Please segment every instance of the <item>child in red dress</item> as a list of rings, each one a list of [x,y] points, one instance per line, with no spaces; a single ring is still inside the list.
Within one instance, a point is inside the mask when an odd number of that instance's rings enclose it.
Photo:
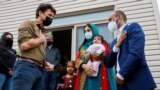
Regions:
[[[64,83],[60,84],[59,85],[58,88],[59,86],[58,90],[74,90],[75,77],[74,73],[75,69],[75,65],[73,61],[68,61],[67,63],[67,67],[66,68],[67,74],[66,75],[62,77],[63,82]]]

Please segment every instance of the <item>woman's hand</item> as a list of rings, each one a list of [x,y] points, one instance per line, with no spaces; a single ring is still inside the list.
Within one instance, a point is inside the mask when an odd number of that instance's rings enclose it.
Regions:
[[[89,66],[85,64],[83,64],[82,67],[88,76],[92,76],[95,72],[95,71],[92,66]]]
[[[86,60],[89,60],[90,58],[90,53],[86,53],[85,56]]]

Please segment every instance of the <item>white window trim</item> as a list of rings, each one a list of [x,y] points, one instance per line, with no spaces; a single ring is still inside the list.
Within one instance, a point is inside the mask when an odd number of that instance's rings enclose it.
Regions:
[[[77,53],[76,48],[76,28],[78,27],[74,26],[74,28],[72,30],[72,37],[71,50],[71,60],[74,61],[76,60],[76,51]]]

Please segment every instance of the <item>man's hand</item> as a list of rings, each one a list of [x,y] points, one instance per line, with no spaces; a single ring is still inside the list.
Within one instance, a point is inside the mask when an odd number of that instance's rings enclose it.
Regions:
[[[40,31],[39,39],[40,43],[45,43],[46,42],[46,38],[44,34],[43,34],[41,30]]]
[[[120,85],[124,84],[124,80],[122,80],[116,76],[116,83]]]
[[[46,62],[47,65],[45,66],[44,71],[48,72],[53,71],[54,71],[54,65],[49,63],[50,62]]]
[[[12,75],[13,73],[11,69],[9,67],[9,73],[8,71],[9,75],[13,76]]]
[[[123,31],[116,44],[116,47],[119,48],[120,48],[121,45],[123,41],[126,37],[127,32],[125,31]]]
[[[40,33],[39,38],[32,39],[34,38],[27,40],[29,41],[23,42],[20,46],[21,51],[22,50],[26,50],[39,46],[41,44],[45,43],[46,41],[45,35],[41,32],[43,31],[40,31]]]

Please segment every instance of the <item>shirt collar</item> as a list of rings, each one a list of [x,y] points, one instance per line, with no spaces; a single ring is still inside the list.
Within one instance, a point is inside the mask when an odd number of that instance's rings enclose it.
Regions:
[[[37,18],[35,21],[36,24],[42,25],[42,21],[41,23]]]
[[[41,22],[37,19],[36,18],[35,23],[40,30],[42,30],[42,32],[45,32],[45,29],[42,22]]]
[[[124,25],[120,27],[117,31],[118,34],[122,33],[123,30],[126,25],[125,23]]]
[[[50,49],[52,48],[52,45],[48,46],[47,45],[48,49]]]
[[[126,25],[125,23],[124,25],[119,28],[119,30],[121,33]]]

